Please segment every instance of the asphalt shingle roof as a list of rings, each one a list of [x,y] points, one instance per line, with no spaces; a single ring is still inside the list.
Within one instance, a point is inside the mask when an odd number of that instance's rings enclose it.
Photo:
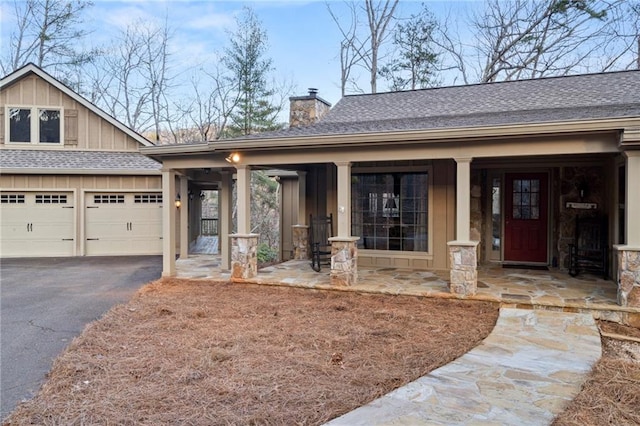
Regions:
[[[134,171],[147,170],[152,171],[161,169],[161,164],[150,158],[138,152],[110,152],[55,150],[36,150],[2,149],[0,153],[0,167],[5,168],[20,169],[85,170],[89,172],[96,170],[129,170]]]
[[[318,122],[310,126],[254,135],[244,138],[252,139],[311,136],[431,129],[449,129],[474,126],[491,126],[626,117],[640,117],[640,70],[570,76],[438,88],[410,91],[347,96],[341,99],[329,113]]]

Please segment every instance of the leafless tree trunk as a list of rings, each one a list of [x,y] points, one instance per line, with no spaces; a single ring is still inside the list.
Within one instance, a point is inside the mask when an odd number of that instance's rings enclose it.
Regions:
[[[399,1],[400,0],[386,0],[383,2],[375,2],[372,0],[365,0],[365,8],[368,20],[370,35],[369,39],[370,47],[368,51],[361,52],[361,56],[364,58],[370,73],[371,93],[377,93],[378,64],[380,47],[384,42],[388,35],[389,24],[394,17],[394,13]]]
[[[335,11],[327,4],[328,9],[334,21],[338,27],[343,37],[340,48],[341,74],[341,81],[342,95],[345,96],[346,88],[352,78],[352,72],[355,66],[361,66],[369,72],[371,93],[377,93],[378,66],[380,58],[380,48],[388,37],[391,22],[394,18],[394,14],[399,0],[386,0],[378,2],[371,0],[366,0],[363,6],[359,6],[355,3],[345,3],[350,12],[348,25],[343,24]],[[360,13],[364,13],[366,17],[366,32],[360,28],[364,19],[360,19]]]

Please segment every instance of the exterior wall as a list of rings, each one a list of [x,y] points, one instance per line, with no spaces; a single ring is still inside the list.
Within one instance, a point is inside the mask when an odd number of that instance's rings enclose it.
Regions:
[[[0,91],[0,146],[13,149],[60,149],[81,150],[130,151],[137,152],[140,144],[120,130],[42,79],[34,75],[30,75],[21,79],[14,84]],[[26,106],[63,107],[65,143],[63,147],[55,146],[12,144],[5,144],[5,109],[6,105]]]
[[[41,190],[45,191],[62,190],[73,191],[75,199],[74,203],[76,215],[75,221],[76,225],[76,253],[83,254],[83,240],[79,237],[83,234],[84,220],[84,192],[99,191],[107,191],[136,192],[151,191],[156,192],[161,191],[161,176],[93,176],[71,175],[0,175],[0,190],[30,190],[34,191]]]
[[[449,269],[449,255],[447,243],[455,238],[455,163],[451,160],[441,160],[431,162],[430,178],[431,182],[429,212],[430,225],[428,229],[431,235],[429,253],[387,251],[377,254],[367,250],[359,249],[358,264],[365,267],[391,267],[415,269]]]
[[[293,259],[294,246],[293,245],[293,225],[297,225],[298,207],[298,183],[297,179],[281,178],[280,182],[281,186],[281,201],[280,209],[281,213],[280,228],[280,235],[281,261]]]
[[[607,185],[607,169],[603,166],[568,166],[559,168],[559,187],[558,218],[557,222],[558,226],[557,242],[558,266],[563,270],[569,270],[569,244],[573,243],[575,239],[576,216],[590,217],[608,215],[608,192],[613,191],[613,185]],[[574,202],[597,203],[597,210],[579,210],[565,207],[567,202]],[[578,187],[585,182],[588,189],[585,197],[580,199]]]

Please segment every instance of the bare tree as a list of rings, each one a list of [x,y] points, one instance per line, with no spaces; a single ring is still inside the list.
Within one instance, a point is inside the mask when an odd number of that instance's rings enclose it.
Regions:
[[[337,13],[331,9],[330,5],[326,5],[334,21],[338,27],[343,37],[340,48],[341,70],[341,83],[343,95],[353,69],[356,65],[361,66],[369,72],[371,93],[377,93],[378,68],[380,57],[380,48],[388,38],[390,26],[394,16],[399,0],[387,0],[376,2],[372,0],[365,0],[364,5],[347,3],[350,12],[348,25],[341,23]],[[364,19],[358,18],[362,12],[366,17],[366,30],[358,27],[364,27]]]
[[[0,63],[3,73],[7,74],[31,61],[40,67],[49,70],[68,83],[76,84],[78,82],[70,82],[65,72],[71,67],[83,65],[91,60],[98,53],[94,51],[77,50],[78,41],[85,37],[89,32],[80,27],[83,22],[82,15],[85,10],[92,6],[92,2],[81,0],[14,0],[13,6],[15,22],[15,26],[9,37],[6,47],[8,51]]]
[[[168,44],[171,36],[166,24],[161,26],[140,22],[135,22],[122,31],[114,43],[106,50],[101,62],[94,67],[92,74],[91,90],[90,97],[112,115],[139,132],[153,131],[157,140],[159,137],[163,122],[167,121],[169,115],[167,98],[171,83]]]
[[[637,20],[629,19],[622,10],[628,2],[621,0],[547,0],[543,1],[527,0],[487,0],[482,11],[471,16],[469,26],[473,31],[472,43],[463,43],[460,36],[442,31],[437,40],[443,54],[447,56],[452,69],[456,69],[465,83],[477,81],[485,82],[539,77],[591,71],[601,71],[620,68],[621,58],[628,58],[628,52],[634,49],[635,38],[630,32],[634,22],[637,29]],[[626,42],[622,43],[621,32],[627,32]],[[447,24],[439,28],[448,28]]]
[[[347,86],[351,85],[356,91],[360,91],[354,78],[352,78],[352,72],[360,60],[359,52],[363,50],[363,44],[358,37],[358,15],[355,3],[345,3],[350,11],[348,24],[343,24],[337,14],[331,8],[329,3],[327,3],[327,8],[334,22],[341,33],[342,37],[340,44],[340,55],[339,53],[341,72],[340,79],[341,95],[343,98],[346,94]]]

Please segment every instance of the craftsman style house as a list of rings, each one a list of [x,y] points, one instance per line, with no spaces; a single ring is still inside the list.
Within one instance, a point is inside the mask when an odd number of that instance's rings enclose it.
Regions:
[[[30,64],[0,79],[0,257],[156,254],[162,253],[162,200],[160,164],[139,153],[139,147],[153,145],[149,141],[110,116],[35,65]]]
[[[141,151],[162,163],[163,200],[204,188],[220,189],[222,261],[236,281],[254,277],[256,235],[251,233],[248,211],[250,202],[249,177],[253,169],[276,169],[290,172],[283,183],[283,238],[284,258],[306,258],[309,215],[332,215],[337,226],[332,241],[331,279],[334,283],[351,284],[357,280],[357,266],[449,269],[453,294],[472,294],[476,291],[477,264],[488,262],[558,268],[575,274],[583,268],[618,281],[620,305],[640,305],[640,71],[619,72],[439,88],[401,92],[346,96],[333,109],[313,91],[307,96],[292,98],[292,127],[283,131],[199,144],[145,147]],[[164,276],[174,275],[176,255],[187,256],[189,211],[164,203]],[[231,190],[234,178],[237,186],[237,229],[231,230]]]

